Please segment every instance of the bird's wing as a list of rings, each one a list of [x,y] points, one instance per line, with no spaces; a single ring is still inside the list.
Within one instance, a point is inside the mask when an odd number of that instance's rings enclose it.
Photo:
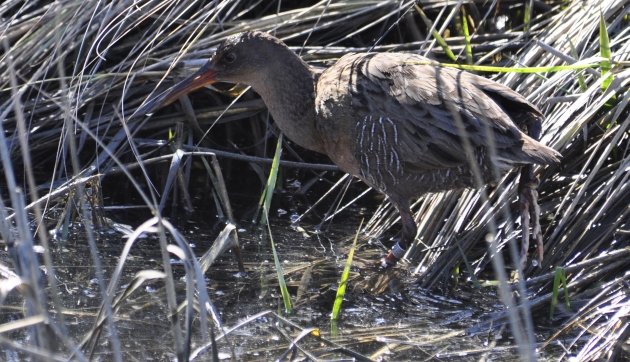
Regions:
[[[355,108],[363,108],[363,122],[386,121],[395,123],[398,155],[404,166],[423,170],[455,167],[468,162],[466,153],[475,152],[481,148],[494,147],[497,151],[506,153],[505,157],[519,157],[509,154],[511,149],[520,149],[526,136],[521,132],[501,105],[486,93],[487,89],[500,95],[503,89],[494,82],[480,80],[468,73],[453,69],[437,67],[426,58],[410,54],[355,54],[344,61],[353,68],[348,89]],[[521,96],[512,91],[509,99],[520,100]],[[367,125],[365,129],[372,130]]]

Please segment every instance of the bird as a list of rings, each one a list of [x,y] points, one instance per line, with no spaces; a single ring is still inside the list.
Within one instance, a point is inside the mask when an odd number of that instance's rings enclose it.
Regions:
[[[414,53],[378,52],[346,54],[324,70],[311,66],[279,39],[262,31],[248,31],[230,36],[219,44],[213,56],[197,72],[163,92],[145,101],[135,113],[148,114],[190,92],[216,82],[225,82],[249,85],[261,97],[277,126],[291,141],[306,149],[327,155],[340,169],[360,179],[372,188],[387,196],[399,213],[402,227],[399,239],[380,261],[380,267],[389,268],[397,264],[414,241],[418,230],[410,206],[412,200],[426,194],[456,189],[477,188],[498,182],[500,178],[514,168],[520,167],[519,196],[522,229],[521,264],[526,264],[530,238],[536,242],[540,262],[544,254],[537,199],[538,180],[533,171],[533,164],[545,165],[559,163],[561,154],[539,142],[543,113],[516,91],[494,81],[463,70],[443,66],[429,58]]]

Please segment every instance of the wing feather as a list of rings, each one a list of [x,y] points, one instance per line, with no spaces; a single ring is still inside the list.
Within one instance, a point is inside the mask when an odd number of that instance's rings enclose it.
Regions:
[[[407,166],[419,169],[434,169],[456,167],[467,162],[466,152],[474,152],[491,144],[490,136],[497,150],[516,148],[523,144],[523,134],[497,102],[479,88],[477,84],[488,85],[482,82],[472,82],[477,79],[469,77],[467,73],[452,69],[436,67],[426,58],[412,54],[406,55],[402,61],[399,55],[382,53],[357,57],[359,71],[354,80],[357,91],[351,94],[352,98],[365,98],[360,102],[367,105],[365,110],[368,114],[376,116],[385,115],[394,121],[401,130],[400,135],[401,159]],[[464,138],[467,139],[473,149],[466,150]]]

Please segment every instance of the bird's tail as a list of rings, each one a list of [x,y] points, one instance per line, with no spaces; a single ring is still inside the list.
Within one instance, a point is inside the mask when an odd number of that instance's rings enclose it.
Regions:
[[[562,156],[559,152],[529,137],[524,137],[524,143],[521,149],[521,155],[524,159],[522,160],[528,163],[540,164],[544,165],[549,164],[555,164],[559,163]]]
[[[544,145],[525,135],[523,135],[523,143],[521,147],[510,147],[497,152],[493,156],[493,161],[492,163],[501,173],[506,172],[516,166],[528,166],[534,164],[546,165],[559,163],[562,155],[550,147]]]

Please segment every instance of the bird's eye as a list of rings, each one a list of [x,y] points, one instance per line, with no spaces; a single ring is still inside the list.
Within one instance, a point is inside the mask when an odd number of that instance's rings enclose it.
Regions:
[[[233,63],[236,59],[236,55],[234,53],[230,52],[227,52],[222,58],[223,62],[224,62],[227,64]]]

